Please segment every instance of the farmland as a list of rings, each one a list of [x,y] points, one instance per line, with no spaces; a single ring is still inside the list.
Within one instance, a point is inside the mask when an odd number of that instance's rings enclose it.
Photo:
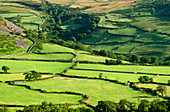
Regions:
[[[170,90],[170,74],[169,70],[170,60],[170,50],[169,13],[169,1],[155,0],[150,1],[146,0],[85,0],[33,0],[29,1],[25,0],[6,0],[0,2],[0,82],[0,112],[4,109],[11,109],[15,112],[18,110],[22,112],[40,112],[38,111],[47,112],[59,111],[64,112],[108,112],[131,112],[142,112],[146,110],[154,112],[163,110],[168,112],[169,106]],[[167,88],[167,94],[162,94],[156,89],[158,85]]]
[[[57,78],[54,80],[49,80],[38,82],[22,83],[28,85],[34,88],[41,89],[49,91],[70,91],[74,92],[83,93],[89,96],[91,100],[87,101],[91,104],[96,105],[98,100],[108,100],[108,95],[110,99],[109,100],[119,101],[120,97],[122,98],[120,99],[126,98],[129,100],[135,101],[136,100],[137,102],[137,98],[144,95],[145,94],[137,91],[133,91],[132,89],[128,88],[125,86],[123,86],[112,83],[101,81],[96,80],[92,80],[76,79],[64,78],[60,77],[62,78]],[[125,95],[121,94],[122,92],[124,93],[128,93]],[[151,95],[145,95],[149,97]],[[54,86],[57,85],[58,85],[58,87]],[[46,85],[47,83],[48,85],[48,86]],[[102,91],[102,95],[101,93]]]
[[[36,71],[48,73],[58,73],[62,72],[67,68],[72,65],[71,63],[67,63],[53,62],[44,62],[28,61],[16,61],[12,60],[14,61],[8,60],[1,60],[0,66],[1,66],[5,65],[10,67],[11,68],[10,72],[22,72],[35,70]]]

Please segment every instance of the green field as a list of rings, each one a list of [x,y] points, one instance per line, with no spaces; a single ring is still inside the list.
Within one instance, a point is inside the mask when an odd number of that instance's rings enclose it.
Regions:
[[[106,57],[105,57],[94,55],[80,54],[76,54],[77,56],[76,60],[81,61],[87,61],[100,62],[105,62],[106,59],[110,59],[114,60],[114,59]]]
[[[0,74],[0,81],[4,81],[2,82],[9,81],[20,80],[24,80],[25,76],[24,77],[23,73],[19,73],[17,74]],[[41,79],[42,78],[51,77],[54,75],[42,75]]]
[[[154,76],[155,75],[150,75],[138,74],[122,73],[116,73],[112,72],[114,73],[108,72],[97,71],[93,71],[77,70],[69,70],[67,73],[67,75],[82,76],[91,77],[95,77],[99,78],[99,74],[101,73],[104,75],[102,76],[105,80],[106,79],[118,80],[119,82],[123,82],[125,83],[129,81],[132,82],[136,82],[140,81],[137,79],[141,76],[146,76],[150,77],[150,78]],[[165,78],[161,80],[166,80],[166,79],[168,76]],[[157,80],[159,80],[158,78]]]
[[[165,49],[170,49],[170,45],[162,44],[150,44],[148,45],[143,45],[136,48],[134,50],[132,53],[138,53],[143,52],[156,51],[164,50]],[[163,52],[164,51],[162,51],[162,52]]]
[[[53,62],[46,62],[30,61],[21,61],[5,60],[0,60],[0,67],[4,66],[4,65],[9,67],[10,68],[9,72],[22,72],[36,70],[34,71],[41,72],[56,73],[62,72],[67,68],[68,68],[73,64],[69,63]]]
[[[94,50],[101,50],[99,49],[106,50],[117,50],[117,48],[122,44],[113,43],[115,44],[106,44],[100,45],[96,45],[91,48]]]
[[[51,60],[49,59],[54,60],[70,60],[75,57],[71,54],[36,54],[33,53],[24,55],[17,56],[13,56],[8,58],[19,58],[34,59],[48,59]]]
[[[112,29],[107,31],[111,34],[125,35],[138,35],[142,33],[143,33],[143,32],[134,28],[126,28],[122,29]]]
[[[24,16],[33,16],[35,14],[31,13],[21,13],[17,12],[19,13],[1,13],[0,16],[4,17],[5,18],[11,18],[14,17],[12,18],[19,16],[17,15]]]
[[[141,87],[148,88],[157,89],[155,88],[159,85],[155,84],[139,84],[136,86]],[[166,86],[167,90],[167,95],[170,96],[170,86]]]
[[[168,16],[164,16],[160,17],[162,16],[153,17],[147,16],[149,17],[137,17],[135,18],[136,22],[134,22],[131,24],[142,29],[149,31],[154,31],[156,29],[157,32],[165,33],[170,34],[170,30],[168,29],[170,29],[170,25],[169,18]]]
[[[100,16],[100,20],[98,24],[99,27],[110,28],[118,28],[120,27],[116,25],[116,22],[129,22],[133,21],[127,18],[124,18],[124,16],[120,14],[108,14],[104,16]]]
[[[116,50],[115,51],[116,53],[120,53],[121,55],[121,53],[125,54],[129,54],[130,52],[135,46],[140,45],[139,43],[128,43],[120,47]]]
[[[149,42],[168,42],[170,40],[170,36],[161,34],[151,33],[145,33],[147,32],[144,33],[137,38],[133,39],[136,41]]]
[[[40,104],[44,101],[46,101],[55,103],[59,104],[57,103],[78,103],[78,99],[79,100],[83,98],[81,96],[71,95],[54,94],[47,94],[34,91],[29,90],[23,87],[13,86],[3,83],[1,83],[0,86],[0,99],[1,99],[0,103],[3,104],[8,104],[27,105]]]
[[[91,64],[79,64],[77,68],[86,69],[92,69],[101,70],[116,71],[128,72],[132,72],[137,73],[137,72],[148,73],[161,74],[165,74],[169,75],[169,67],[167,66],[145,66],[129,65],[107,65]]]
[[[42,52],[74,52],[74,49],[72,49],[65,47],[55,44],[51,44],[45,43],[43,44],[43,48]]]
[[[132,101],[136,101],[139,99],[146,99],[147,96],[148,98],[149,96],[148,100],[152,100],[155,99],[154,97],[148,94],[143,93],[139,91],[135,91],[127,86],[125,86],[117,84],[104,81],[96,80],[77,79],[75,78],[67,78],[59,77],[61,78],[57,78],[54,80],[47,80],[35,82],[31,82],[21,83],[23,84],[30,85],[31,87],[39,89],[40,88],[44,90],[51,91],[69,91],[81,93],[88,95],[90,98],[90,100],[86,102],[88,102],[91,104],[96,105],[98,101],[105,100],[109,100],[117,102],[121,99],[125,99]],[[143,98],[144,96],[145,98]]]
[[[111,35],[107,32],[107,29],[98,28],[96,29],[91,33],[88,35],[86,39],[85,39],[80,40],[80,42],[87,43],[100,43],[100,41],[101,41],[105,38]]]

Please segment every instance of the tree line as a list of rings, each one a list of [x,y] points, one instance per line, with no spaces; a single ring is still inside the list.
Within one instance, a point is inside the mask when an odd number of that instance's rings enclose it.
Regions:
[[[98,101],[98,103],[95,107],[91,108],[83,107],[84,106],[76,108],[71,108],[72,105],[70,104],[64,103],[66,104],[54,104],[50,102],[51,103],[44,102],[43,101],[41,105],[31,105],[26,107],[22,110],[17,110],[17,112],[169,112],[170,110],[170,101],[166,101],[154,100],[150,102],[151,101],[145,100],[141,100],[139,104],[138,104],[134,102],[128,101],[126,99],[122,99],[124,100],[121,100],[117,103],[113,101]],[[6,107],[2,107],[4,108],[0,108],[0,111],[3,112],[12,112]]]

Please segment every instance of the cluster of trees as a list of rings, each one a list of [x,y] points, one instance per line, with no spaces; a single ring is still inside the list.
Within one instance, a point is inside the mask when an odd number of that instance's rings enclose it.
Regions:
[[[24,76],[25,74],[25,79],[30,81],[33,80],[37,80],[41,78],[42,77],[40,73],[35,71],[30,71],[32,72],[23,73]]]
[[[16,45],[17,43],[15,41],[15,37],[4,35],[0,35],[0,52],[4,52],[11,51],[16,49]]]
[[[25,32],[28,38],[29,38],[36,42],[36,43],[32,49],[32,51],[38,51],[38,52],[42,50],[43,48],[42,42],[46,42],[47,40],[47,38],[45,34],[41,32],[38,32],[30,30],[26,30]]]
[[[80,107],[73,109],[74,108],[70,108],[71,104],[66,104],[68,103],[62,104],[56,104],[44,102],[43,101],[41,105],[34,105],[25,107],[22,111],[21,110],[17,112],[95,112],[94,111],[94,110],[90,108]]]
[[[147,100],[141,100],[139,104],[138,104],[134,102],[126,101],[128,100],[125,99],[121,100],[117,103],[116,103],[113,101],[99,101],[97,107],[96,105],[93,109],[91,108],[80,107],[73,109],[74,108],[70,108],[71,104],[66,104],[68,103],[62,104],[56,104],[44,102],[43,101],[41,105],[31,105],[26,107],[22,110],[17,111],[20,112],[168,112],[170,109],[170,101],[166,101],[154,100],[151,102]]]
[[[110,60],[106,59],[105,62],[106,65],[118,65],[122,64],[122,61],[120,59],[114,60]]]
[[[153,82],[153,78],[149,78],[148,76],[141,76],[137,79],[142,83],[151,82]]]
[[[138,106],[136,103],[128,101],[125,98],[124,100],[120,100],[119,104],[112,101],[99,101],[97,106],[96,107],[96,112],[168,112],[170,109],[170,101],[164,101],[154,100],[151,102],[150,102],[147,100],[142,100]]]
[[[78,40],[80,40],[84,38],[97,27],[97,23],[99,22],[99,18],[94,16],[90,14],[84,14],[79,12],[81,11],[77,8],[72,8],[64,7],[59,5],[55,5],[47,4],[48,6],[47,10],[45,12],[49,14],[50,16],[47,18],[46,16],[46,21],[42,26],[42,31],[47,32],[48,32],[49,35],[54,35],[65,40],[71,40],[73,37],[77,39]],[[69,29],[62,29],[61,26],[66,24],[69,23],[81,24],[81,27],[77,28],[78,29],[73,28]]]

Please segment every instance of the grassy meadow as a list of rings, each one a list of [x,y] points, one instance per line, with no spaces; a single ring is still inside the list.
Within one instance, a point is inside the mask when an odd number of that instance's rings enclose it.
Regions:
[[[132,82],[136,82],[140,81],[137,79],[141,76],[146,76],[150,77],[150,78],[154,76],[155,75],[150,75],[138,74],[122,73],[106,72],[98,71],[78,70],[69,70],[67,73],[67,75],[82,76],[91,77],[95,77],[99,78],[99,74],[102,73],[102,75],[103,73],[102,78],[107,79],[118,80],[119,82],[123,82],[125,83],[129,81]],[[167,80],[165,79],[169,76],[166,77],[160,80]],[[157,80],[159,80],[158,78]]]
[[[169,18],[168,16],[164,17],[166,16],[160,17],[162,16],[156,17],[149,16],[147,17],[137,17],[135,18],[136,22],[134,22],[131,24],[142,29],[149,31],[154,31],[163,33],[170,34],[169,27],[170,29],[170,25]]]
[[[23,83],[21,84],[25,84],[37,89],[41,89],[49,91],[69,91],[81,93],[88,95],[90,98],[90,100],[86,102],[88,102],[91,104],[96,105],[98,101],[105,100],[111,100],[117,102],[121,99],[125,99],[132,101],[136,101],[136,103],[138,99],[146,99],[151,100],[155,99],[154,97],[148,94],[143,93],[139,91],[135,91],[127,86],[125,86],[117,84],[104,81],[96,80],[79,79],[73,78],[68,78],[60,77],[53,80],[47,80],[35,82],[29,82]],[[150,98],[145,98],[148,97]]]
[[[25,76],[25,75],[22,74],[24,73],[19,73],[15,74],[0,74],[1,78],[0,76],[0,81],[4,81],[2,82],[9,81],[22,80],[24,80]],[[54,75],[42,75],[41,79],[42,78],[52,77]]]
[[[155,88],[159,85],[157,84],[139,84],[136,86],[141,87],[148,88],[157,89]],[[167,90],[167,96],[170,96],[170,86],[166,86]]]
[[[8,58],[19,58],[34,59],[41,59],[56,60],[70,60],[75,57],[71,54],[36,54],[33,53],[24,55],[17,56],[13,56]]]
[[[44,101],[46,101],[56,103],[78,103],[78,99],[79,100],[83,98],[80,96],[73,95],[59,94],[49,94],[41,93],[37,91],[32,91],[25,88],[24,87],[12,86],[5,83],[1,83],[0,86],[0,99],[1,99],[0,103],[3,104],[9,104],[16,105],[14,104],[21,105],[31,105],[40,104]]]
[[[132,65],[108,65],[92,64],[79,64],[77,68],[83,69],[87,69],[102,70],[115,71],[128,72],[132,72],[136,73],[138,72],[147,73],[162,74],[169,75],[169,67],[167,66],[148,66]]]
[[[0,67],[4,66],[8,66],[10,68],[9,72],[21,72],[30,71],[34,70],[38,72],[53,73],[58,73],[62,72],[67,68],[68,68],[73,64],[69,63],[53,62],[49,62],[33,61],[22,61],[6,60],[0,60]]]

